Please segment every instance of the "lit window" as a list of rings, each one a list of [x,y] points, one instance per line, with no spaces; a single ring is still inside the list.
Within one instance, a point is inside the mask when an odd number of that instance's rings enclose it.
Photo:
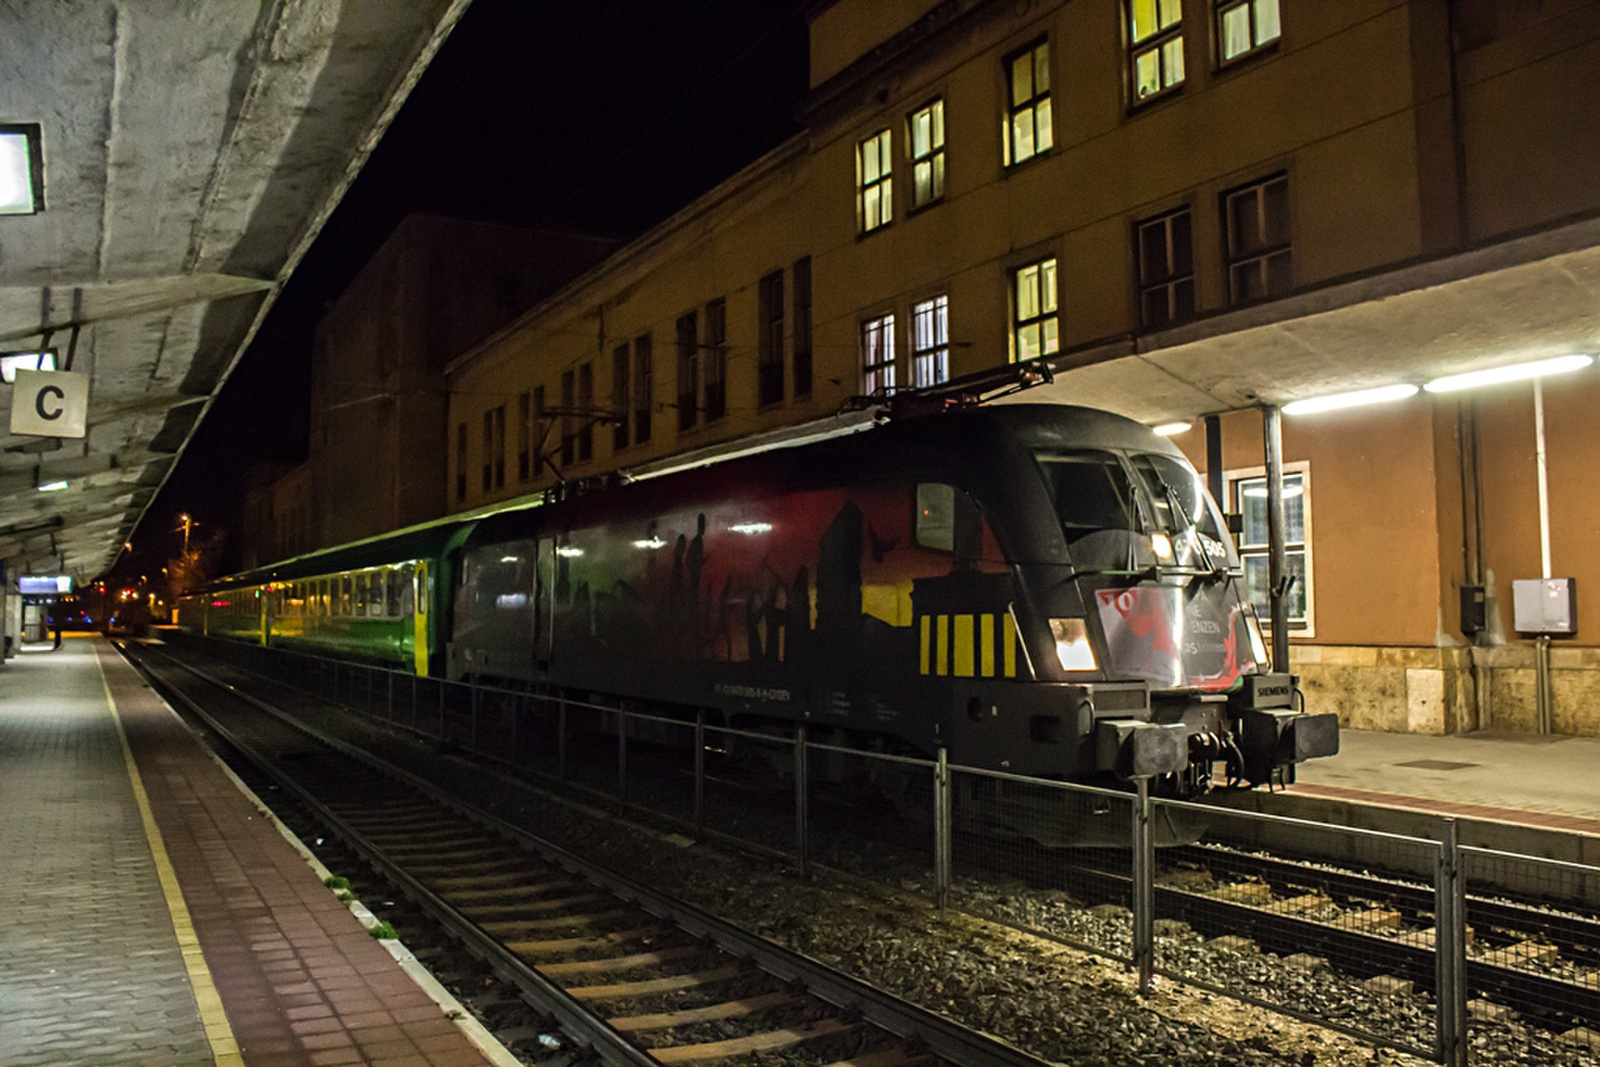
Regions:
[[[1012,332],[1011,354],[1013,361],[1024,361],[1056,352],[1059,348],[1059,330],[1057,314],[1057,261],[1052,258],[1019,268],[1015,273],[1013,290],[1014,328]]]
[[[863,389],[866,395],[886,395],[893,392],[896,384],[895,377],[894,314],[887,314],[862,323],[861,343],[862,347]]]
[[[1023,162],[1050,149],[1053,144],[1048,41],[1037,45],[1007,60],[1009,99],[1007,127],[1004,136],[1006,166]]]
[[[942,197],[944,190],[944,108],[942,98],[912,113],[908,121],[908,136],[912,165],[912,207],[920,207]]]
[[[1185,75],[1184,65],[1181,0],[1128,0],[1130,58],[1135,102],[1142,101],[1182,83]]]
[[[1260,475],[1232,478],[1231,487],[1235,507],[1241,518],[1239,546],[1247,593],[1262,624],[1270,627],[1270,595],[1266,479]],[[1288,619],[1292,630],[1310,630],[1312,596],[1310,558],[1309,470],[1302,464],[1284,474],[1286,568],[1293,581],[1288,597]]]
[[[24,215],[36,213],[43,209],[43,171],[41,127],[37,124],[0,124],[0,215]]]
[[[1229,266],[1230,298],[1233,305],[1244,304],[1282,294],[1292,288],[1287,175],[1280,175],[1228,193],[1224,196]]]
[[[870,232],[888,223],[892,217],[892,177],[891,132],[885,129],[860,142],[857,151],[858,222],[862,232]]]
[[[1226,63],[1277,40],[1280,35],[1278,0],[1235,0],[1217,4],[1222,61]]]
[[[913,385],[918,388],[925,388],[949,380],[948,353],[948,296],[941,295],[933,299],[914,304],[912,309],[913,325],[912,349],[913,363]]]
[[[1190,212],[1184,209],[1158,218],[1139,223],[1137,227],[1137,247],[1140,295],[1140,312],[1142,327],[1148,330],[1160,329],[1193,316],[1195,305]]]

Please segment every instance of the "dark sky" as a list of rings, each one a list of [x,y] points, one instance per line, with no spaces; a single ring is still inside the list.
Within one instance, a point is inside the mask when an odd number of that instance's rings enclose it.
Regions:
[[[177,550],[176,515],[188,510],[206,530],[228,529],[237,522],[238,487],[248,468],[264,459],[303,460],[311,338],[318,318],[406,213],[419,212],[546,226],[627,239],[660,221],[796,132],[807,79],[805,0],[474,0],[288,285],[133,539],[138,551],[118,572],[149,572]]]

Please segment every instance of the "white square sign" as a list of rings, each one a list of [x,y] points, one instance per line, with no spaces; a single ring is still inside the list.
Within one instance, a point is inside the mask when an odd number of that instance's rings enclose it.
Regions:
[[[64,371],[49,372],[18,370],[14,384],[10,431],[14,435],[77,438],[85,437],[89,382],[86,374]]]

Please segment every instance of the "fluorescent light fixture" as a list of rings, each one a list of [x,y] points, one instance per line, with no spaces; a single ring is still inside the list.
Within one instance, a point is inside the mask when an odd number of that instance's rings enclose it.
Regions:
[[[1448,392],[1529,379],[1578,370],[1594,362],[1594,357],[1584,354],[1573,354],[1539,360],[1495,367],[1436,378],[1423,387],[1429,392]]]
[[[658,536],[646,539],[636,540],[632,542],[633,547],[643,550],[652,550],[659,549],[666,546],[667,542]]]
[[[584,555],[584,550],[579,547],[567,545],[561,545],[556,548],[556,554],[564,558],[576,558]]]
[[[730,525],[730,531],[752,536],[764,534],[771,531],[772,527],[771,523],[748,521]]]
[[[0,380],[13,385],[18,370],[41,371],[57,371],[57,354],[54,348],[40,351],[0,353]]]
[[[1192,428],[1192,423],[1180,421],[1153,426],[1153,432],[1161,436],[1168,437],[1183,433]]]
[[[1269,494],[1266,485],[1253,485],[1242,489],[1242,495],[1251,498],[1266,498]],[[1283,489],[1283,498],[1287,500],[1301,495],[1303,491],[1303,485],[1298,482],[1285,482]]]
[[[1418,387],[1409,383],[1400,383],[1380,387],[1298,400],[1285,404],[1282,409],[1284,414],[1293,415],[1311,414],[1400,400],[1413,396],[1418,392]]]
[[[43,177],[42,142],[39,124],[0,124],[0,215],[32,215],[43,209]]]
[[[42,484],[37,487],[38,491],[43,492],[49,492],[62,491],[69,488],[69,482],[64,480],[60,480]]]

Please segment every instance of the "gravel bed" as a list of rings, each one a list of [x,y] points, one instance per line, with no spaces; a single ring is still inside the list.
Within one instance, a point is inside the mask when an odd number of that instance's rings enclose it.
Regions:
[[[1089,1065],[1395,1065],[1427,1062],[1158,976],[1149,997],[1139,997],[1134,977],[1123,964],[1017,929],[1025,926],[1109,952],[1128,952],[1129,920],[1113,906],[1086,907],[1064,892],[964,878],[956,884],[946,918],[928,905],[916,862],[900,865],[900,877],[880,884],[821,870],[804,879],[781,859],[730,853],[581,806],[572,806],[376,727],[343,718],[338,732],[535,832],[658,889],[685,898],[733,922],[966,1025],[978,1027],[1052,1062]],[[1434,1007],[1427,996],[1377,991],[1321,967],[1297,965],[1247,946],[1206,941],[1182,924],[1164,920],[1157,934],[1161,968],[1341,1022],[1430,1046]],[[1552,1064],[1600,1067],[1600,1055],[1513,1020],[1473,1023],[1470,1040],[1474,1064]],[[861,867],[895,870],[897,861],[887,856]],[[317,725],[331,730],[335,717],[316,713]]]

